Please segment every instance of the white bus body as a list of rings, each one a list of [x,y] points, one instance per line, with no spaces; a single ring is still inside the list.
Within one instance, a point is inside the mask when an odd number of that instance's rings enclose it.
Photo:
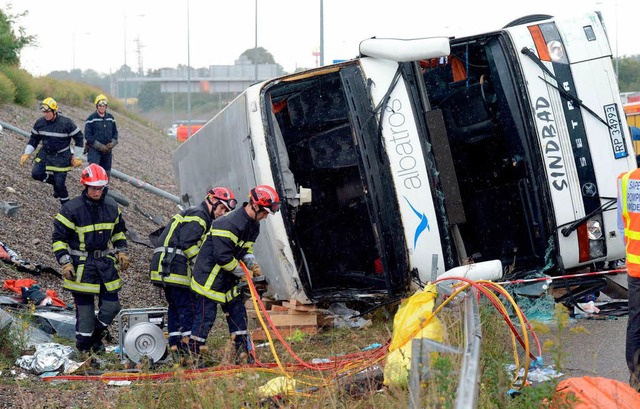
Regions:
[[[187,194],[192,204],[199,202],[209,185],[230,186],[241,199],[255,184],[272,184],[286,200],[281,212],[264,222],[256,247],[257,257],[268,277],[272,297],[307,302],[362,299],[376,301],[408,291],[412,280],[426,282],[433,276],[465,264],[499,260],[508,274],[535,271],[557,274],[605,264],[624,257],[623,243],[617,232],[615,202],[617,175],[636,166],[604,26],[597,12],[561,20],[531,15],[494,32],[457,39],[437,38],[414,40],[369,39],[362,43],[360,58],[262,82],[246,90],[174,153],[174,164],[182,194]]]

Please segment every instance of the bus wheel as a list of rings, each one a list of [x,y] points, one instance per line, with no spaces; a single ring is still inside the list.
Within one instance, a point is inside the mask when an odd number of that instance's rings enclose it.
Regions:
[[[533,14],[531,15],[523,16],[508,23],[502,28],[507,28],[519,25],[526,24],[542,20],[552,19],[550,18],[554,17],[549,15],[543,14]]]

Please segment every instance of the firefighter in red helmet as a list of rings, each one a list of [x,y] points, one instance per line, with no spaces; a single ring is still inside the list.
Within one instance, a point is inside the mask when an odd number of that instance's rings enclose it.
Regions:
[[[206,339],[215,321],[218,303],[226,315],[229,331],[235,344],[236,352],[236,363],[252,362],[250,342],[247,332],[247,323],[246,310],[238,286],[240,280],[246,276],[239,262],[244,262],[251,277],[262,276],[262,271],[253,254],[253,246],[259,234],[259,222],[271,214],[275,214],[280,208],[280,197],[273,187],[266,185],[260,185],[251,190],[248,201],[243,206],[224,217],[213,222],[200,251],[192,273],[191,288],[194,292],[196,310],[191,331],[190,350],[200,358],[206,349]]]
[[[162,287],[168,304],[168,317],[169,347],[173,354],[182,355],[188,352],[188,341],[193,320],[193,294],[190,288],[192,266],[213,220],[219,218],[235,208],[236,200],[232,191],[225,187],[215,187],[208,191],[204,201],[197,206],[191,207],[173,216],[167,226],[157,231],[157,235],[152,234],[151,239],[156,248],[152,257],[150,278],[154,285]]]
[[[64,288],[70,291],[74,297],[76,314],[76,347],[81,352],[100,352],[105,350],[101,339],[121,308],[117,294],[122,285],[120,273],[129,267],[129,258],[127,254],[126,225],[116,201],[103,193],[109,181],[106,172],[100,165],[91,164],[82,171],[81,184],[85,186],[82,194],[64,204],[54,220],[52,239],[52,248],[56,258],[62,267],[64,279]],[[95,296],[99,298],[97,316],[95,312]],[[114,247],[109,249],[109,243]]]

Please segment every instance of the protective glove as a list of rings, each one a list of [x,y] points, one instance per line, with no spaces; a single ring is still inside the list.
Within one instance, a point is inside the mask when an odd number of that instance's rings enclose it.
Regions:
[[[72,157],[71,161],[71,165],[75,168],[82,166],[82,159],[78,158]]]
[[[74,267],[72,263],[67,263],[63,265],[62,266],[62,271],[63,277],[67,280],[74,281],[76,277]]]
[[[111,142],[105,145],[105,150],[106,148],[105,152],[110,152],[113,148],[115,143]]]
[[[22,156],[21,154],[20,162],[21,166],[22,164],[23,166],[30,157],[30,154],[23,154]]]
[[[128,254],[124,252],[118,252],[117,255],[118,264],[120,268],[120,271],[126,271],[128,268],[130,264],[130,260]]]
[[[260,265],[257,263],[253,263],[249,269],[249,270],[252,274],[252,277],[259,277],[263,275]]]
[[[105,145],[97,141],[94,141],[93,146],[94,148],[103,153],[105,153],[109,151]]]

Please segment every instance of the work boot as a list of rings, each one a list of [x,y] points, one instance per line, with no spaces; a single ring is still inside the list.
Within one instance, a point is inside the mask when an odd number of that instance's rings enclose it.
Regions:
[[[254,357],[249,353],[247,341],[245,336],[238,336],[235,340],[235,347],[236,351],[235,364],[238,365],[247,365],[255,363]]]
[[[186,351],[182,349],[177,345],[169,345],[169,351],[171,358],[174,363],[183,367],[187,365],[189,355],[188,350]]]
[[[102,326],[100,323],[97,323],[91,336],[91,348],[90,346],[91,351],[97,354],[104,353],[105,351],[105,347],[102,341],[104,335],[107,331],[107,327]]]
[[[188,347],[188,358],[186,361],[186,365],[194,369],[200,369],[206,367],[204,357],[207,353],[208,349],[205,344],[189,338]]]
[[[93,335],[90,337],[80,335],[76,335],[76,348],[81,356],[88,355],[91,353],[91,350],[93,342]]]

